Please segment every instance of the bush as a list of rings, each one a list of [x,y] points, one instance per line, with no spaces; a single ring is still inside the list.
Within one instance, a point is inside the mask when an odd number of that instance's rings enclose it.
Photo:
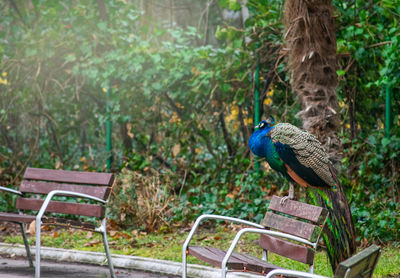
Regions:
[[[165,230],[169,228],[170,224],[168,220],[171,216],[171,211],[170,206],[174,200],[174,194],[172,192],[171,182],[168,175],[160,175],[157,171],[149,169],[146,174],[142,174],[136,171],[129,170],[125,168],[121,172],[117,177],[116,182],[113,188],[109,208],[110,217],[120,226],[126,228],[134,228],[150,232],[161,229]]]
[[[344,167],[351,169],[348,173],[349,178],[344,180],[348,187],[352,187],[353,191],[351,195],[351,206],[359,239],[377,242],[377,243],[400,242],[400,181],[399,177],[400,165],[400,137],[396,136],[389,138],[385,137],[383,131],[377,131],[363,140],[359,140],[352,142],[352,147],[348,149],[347,156],[344,160]]]

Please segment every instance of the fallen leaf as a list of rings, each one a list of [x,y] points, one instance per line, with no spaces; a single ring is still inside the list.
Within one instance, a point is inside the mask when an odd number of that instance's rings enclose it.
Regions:
[[[111,237],[115,237],[118,233],[118,231],[112,230],[114,231],[110,231],[109,233]]]
[[[120,234],[122,238],[126,239],[130,239],[132,236],[125,232],[124,232]]]
[[[93,234],[92,231],[90,231],[86,234],[85,238],[88,239],[92,238]]]
[[[133,236],[137,237],[138,235],[138,230],[132,230],[132,232],[131,232]]]
[[[175,157],[179,154],[181,149],[181,145],[179,144],[177,144],[173,146],[172,151],[173,156]]]
[[[93,240],[84,244],[85,247],[94,246],[98,244],[99,242],[100,244],[100,240]]]
[[[29,225],[27,232],[28,233],[32,235],[35,235],[36,231],[36,221],[34,221],[36,220],[32,221]]]

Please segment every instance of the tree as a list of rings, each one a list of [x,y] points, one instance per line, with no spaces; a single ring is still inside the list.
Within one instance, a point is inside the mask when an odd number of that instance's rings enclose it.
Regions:
[[[316,135],[323,145],[328,153],[332,162],[336,165],[339,160],[342,147],[337,132],[340,124],[336,91],[337,87],[336,60],[336,39],[334,29],[334,21],[331,4],[331,0],[287,0],[285,4],[284,16],[285,32],[286,40],[289,51],[289,67],[291,71],[292,89],[299,97],[302,106],[302,110],[299,114],[303,121],[303,127],[312,134]]]
[[[291,71],[292,88],[299,97],[302,104],[302,109],[299,113],[303,121],[303,127],[318,138],[325,148],[333,164],[338,164],[342,147],[338,134],[339,122],[338,104],[336,92],[338,82],[336,70],[336,39],[334,31],[334,19],[330,0],[287,0],[285,4],[284,18],[285,28],[285,35],[289,51],[289,67]],[[338,181],[336,191],[331,190],[323,191],[307,189],[307,197],[317,205],[325,207],[330,211],[327,225],[324,229],[323,236],[333,271],[339,262],[351,256],[356,251],[355,238],[355,232],[350,207],[339,182]]]

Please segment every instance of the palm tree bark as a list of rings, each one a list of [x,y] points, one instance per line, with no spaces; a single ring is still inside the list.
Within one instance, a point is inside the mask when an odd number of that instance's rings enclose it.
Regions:
[[[287,0],[285,4],[284,18],[285,28],[285,34],[287,45],[289,52],[289,66],[291,73],[292,88],[299,98],[302,105],[302,110],[299,114],[303,122],[303,128],[316,136],[322,143],[329,155],[331,160],[335,166],[340,161],[342,146],[337,133],[340,124],[338,111],[338,104],[336,92],[338,82],[336,71],[336,39],[335,35],[333,14],[331,4],[331,0]]]

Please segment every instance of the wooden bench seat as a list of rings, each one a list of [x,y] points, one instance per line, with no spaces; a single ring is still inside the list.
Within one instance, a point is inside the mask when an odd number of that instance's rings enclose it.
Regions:
[[[288,200],[283,204],[281,204],[282,197],[273,196],[268,207],[268,210],[261,224],[254,223],[235,218],[215,215],[203,215],[198,218],[192,228],[183,246],[182,263],[183,273],[182,277],[186,278],[187,273],[186,259],[187,255],[191,255],[203,261],[221,269],[221,277],[225,278],[228,271],[240,271],[256,273],[263,275],[275,269],[280,269],[281,267],[268,262],[268,251],[300,262],[309,265],[309,270],[312,274],[314,267],[314,259],[316,250],[320,236],[328,216],[328,211],[323,208],[292,200]],[[202,221],[211,219],[234,222],[250,226],[251,228],[243,228],[236,235],[228,251],[218,249],[211,246],[189,246],[190,242],[194,234]],[[240,238],[247,233],[256,233],[260,235],[257,245],[263,250],[263,258],[259,258],[246,254],[233,252]]]
[[[26,236],[24,225],[36,221],[36,256],[35,277],[40,278],[40,232],[42,224],[62,226],[91,230],[102,234],[105,250],[109,265],[111,276],[115,277],[108,245],[106,230],[105,206],[110,195],[111,189],[114,182],[114,175],[110,173],[85,172],[58,170],[35,168],[27,168],[19,187],[19,191],[4,187],[0,187],[1,191],[18,195],[15,203],[15,207],[20,213],[4,212],[0,212],[0,221],[14,222],[20,224],[21,230],[25,245],[30,266],[33,266],[30,250]],[[89,217],[97,219],[100,225],[96,225],[81,218]],[[69,217],[64,217],[61,215],[75,215],[74,220]]]
[[[279,266],[269,263],[263,260],[247,254],[233,252],[229,259],[227,263],[227,267],[232,270],[235,271],[251,272],[264,274],[274,269],[280,268]],[[209,264],[216,267],[220,267],[225,256],[227,252],[214,247],[196,246],[190,246],[188,249],[188,254],[192,255]]]

